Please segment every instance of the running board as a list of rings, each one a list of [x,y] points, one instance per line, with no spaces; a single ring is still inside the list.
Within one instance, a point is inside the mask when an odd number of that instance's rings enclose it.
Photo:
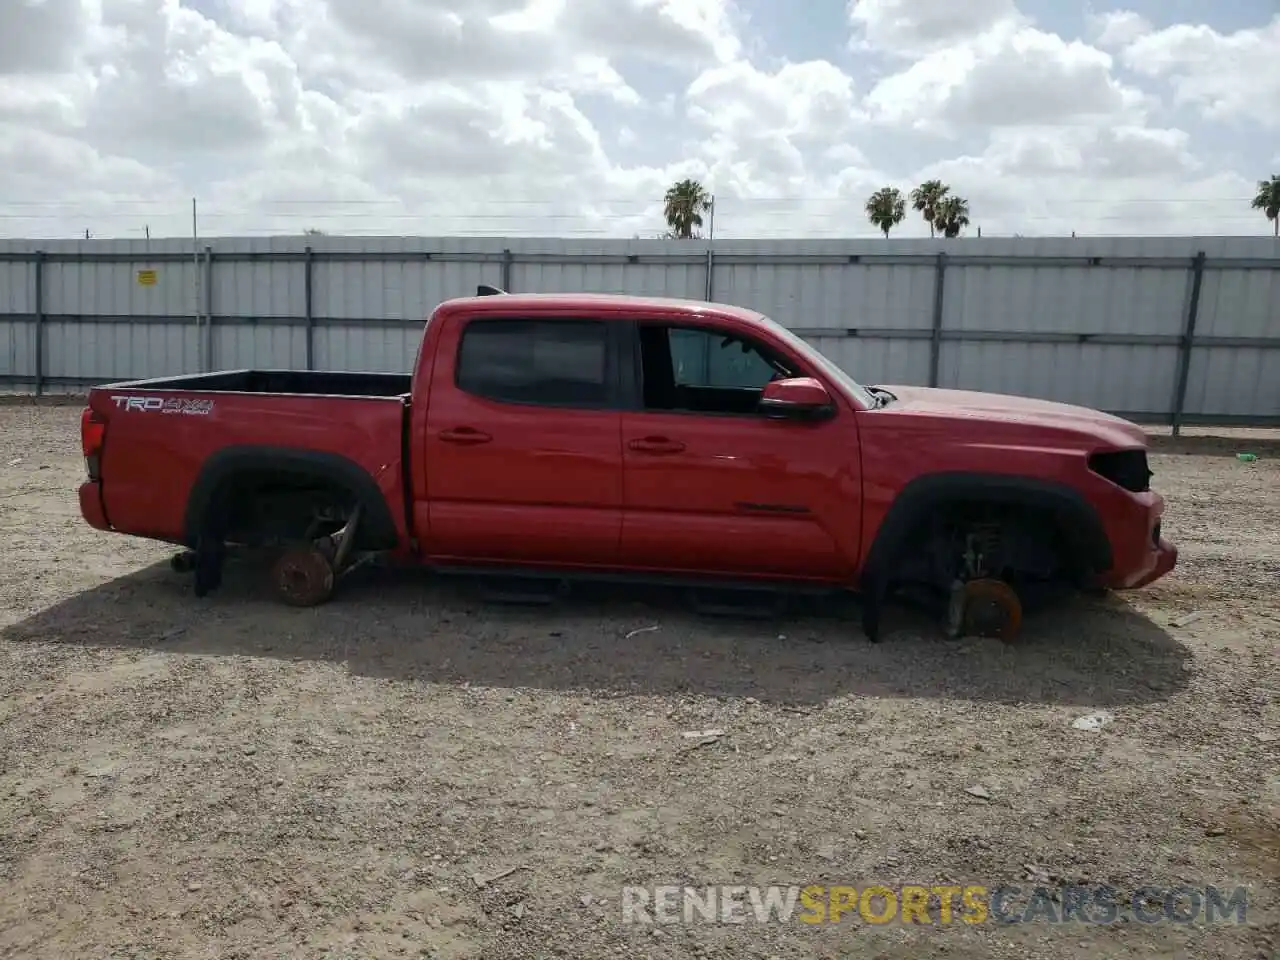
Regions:
[[[714,589],[691,587],[686,590],[687,599],[695,612],[701,615],[713,617],[726,617],[768,620],[781,618],[787,613],[789,606],[788,597],[779,591],[753,590],[749,588],[722,588]]]
[[[473,564],[447,563],[443,564],[428,564],[426,568],[437,575],[470,579],[528,580],[546,582],[615,584],[666,587],[734,593],[778,593],[797,596],[832,596],[847,595],[854,591],[835,584],[801,581],[746,578],[738,579],[689,575],[617,571],[605,569],[571,569],[551,567],[528,567],[499,564]]]
[[[503,604],[514,605],[549,606],[562,597],[566,592],[565,585],[555,580],[514,576],[497,576],[490,574],[476,577],[481,587],[481,597],[486,601]]]

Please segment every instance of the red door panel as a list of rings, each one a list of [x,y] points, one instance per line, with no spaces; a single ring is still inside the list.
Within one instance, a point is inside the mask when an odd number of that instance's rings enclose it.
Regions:
[[[611,565],[617,563],[622,507],[621,414],[615,409],[581,409],[566,405],[536,404],[532,394],[543,387],[521,381],[521,366],[537,358],[544,378],[563,393],[589,389],[571,378],[601,358],[581,334],[565,335],[551,331],[551,322],[504,320],[507,332],[491,337],[482,350],[489,375],[514,377],[503,389],[531,394],[501,401],[477,394],[485,389],[455,375],[459,352],[459,323],[442,335],[425,421],[426,553],[434,560],[570,566]],[[538,328],[536,334],[511,333],[521,325]],[[556,387],[556,363],[565,374]]]
[[[707,416],[684,413],[640,412],[622,414],[625,497],[621,554],[626,565],[667,571],[830,580],[851,576],[858,534],[856,511],[859,500],[855,427],[849,414],[824,423],[800,423],[745,416]]]

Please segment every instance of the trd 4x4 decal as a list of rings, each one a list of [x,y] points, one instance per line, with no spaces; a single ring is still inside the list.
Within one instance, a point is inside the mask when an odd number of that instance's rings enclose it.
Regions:
[[[166,414],[201,415],[209,415],[214,407],[214,401],[210,399],[192,398],[170,398],[117,395],[111,398],[118,409],[139,412],[158,412]]]

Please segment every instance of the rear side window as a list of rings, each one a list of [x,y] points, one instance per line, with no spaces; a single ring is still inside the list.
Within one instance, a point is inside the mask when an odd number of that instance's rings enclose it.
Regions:
[[[604,407],[609,401],[607,331],[605,322],[589,320],[553,320],[487,319],[470,321],[464,329],[459,351],[456,378],[457,387],[469,393],[497,401],[513,403],[581,407]]]

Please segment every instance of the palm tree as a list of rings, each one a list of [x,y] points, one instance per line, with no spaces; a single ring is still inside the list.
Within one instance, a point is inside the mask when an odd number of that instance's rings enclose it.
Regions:
[[[892,229],[902,223],[906,215],[905,199],[897,188],[885,187],[876,191],[866,200],[865,210],[870,222],[883,232],[887,240]]]
[[[703,214],[711,210],[712,200],[710,196],[698,181],[686,178],[673,184],[666,192],[664,199],[664,216],[670,228],[671,236],[678,239],[691,239],[697,236],[697,230],[703,226]]]
[[[1258,182],[1257,193],[1251,204],[1252,208],[1262,210],[1267,218],[1273,223],[1273,233],[1276,237],[1280,237],[1280,175],[1272,174],[1269,180],[1262,180]]]
[[[934,227],[946,237],[951,238],[957,237],[963,228],[970,224],[968,203],[964,198],[949,196],[941,200],[936,209]]]
[[[939,206],[948,195],[950,188],[938,180],[930,180],[923,183],[912,191],[910,197],[914,211],[919,211],[929,225],[931,237],[935,235],[935,228]]]

